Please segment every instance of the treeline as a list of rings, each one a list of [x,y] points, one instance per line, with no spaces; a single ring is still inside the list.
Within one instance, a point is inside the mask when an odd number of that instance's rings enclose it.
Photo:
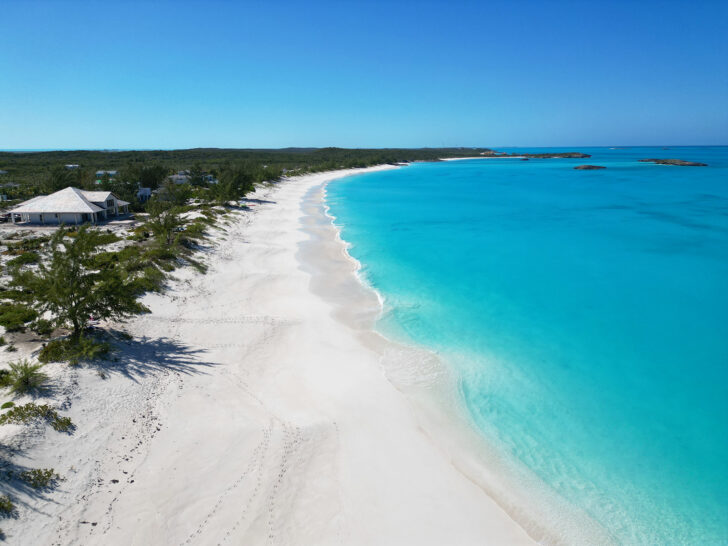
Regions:
[[[95,173],[101,170],[119,170],[121,179],[135,184],[141,181],[143,186],[155,188],[169,174],[182,170],[198,169],[219,178],[227,171],[243,172],[255,182],[278,179],[282,174],[296,174],[344,168],[366,167],[371,165],[412,161],[432,161],[440,158],[474,156],[491,151],[484,148],[365,149],[322,148],[250,149],[231,149],[200,148],[185,150],[4,152],[0,152],[0,169],[8,172],[0,176],[0,183],[18,183],[20,188],[3,187],[3,193],[16,192],[20,198],[45,192],[66,182],[82,187],[88,187],[96,182]],[[56,179],[49,182],[49,172],[55,172]],[[78,169],[64,169],[69,165],[78,165]],[[71,171],[65,175],[61,173],[61,169]]]

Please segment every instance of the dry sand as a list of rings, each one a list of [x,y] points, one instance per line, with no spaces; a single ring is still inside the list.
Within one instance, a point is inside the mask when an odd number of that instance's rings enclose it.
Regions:
[[[135,340],[119,344],[118,361],[105,367],[106,379],[87,367],[69,371],[56,364],[57,392],[78,430],[71,436],[48,430],[22,441],[14,459],[21,465],[54,468],[66,478],[57,491],[28,501],[17,519],[1,522],[11,544],[153,545],[182,544],[286,544],[295,545],[350,544],[532,544],[527,534],[480,488],[456,468],[446,451],[425,432],[411,399],[389,380],[381,362],[392,347],[369,330],[379,308],[376,296],[356,281],[356,267],[321,209],[322,184],[346,173],[338,172],[299,177],[258,191],[251,201],[253,212],[235,212],[206,259],[211,268],[205,276],[185,270],[168,293],[144,298],[153,313],[136,318],[125,327]],[[428,363],[423,359],[422,376],[428,374]]]

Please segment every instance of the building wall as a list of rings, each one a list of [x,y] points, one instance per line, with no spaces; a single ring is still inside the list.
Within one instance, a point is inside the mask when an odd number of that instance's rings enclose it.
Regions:
[[[41,215],[36,213],[27,214],[28,218],[28,221],[32,223],[42,224],[74,224],[77,222],[77,218],[76,214],[68,213],[52,214],[54,213],[46,213],[42,215],[42,223],[41,220]],[[80,220],[80,214],[79,216],[79,222]]]

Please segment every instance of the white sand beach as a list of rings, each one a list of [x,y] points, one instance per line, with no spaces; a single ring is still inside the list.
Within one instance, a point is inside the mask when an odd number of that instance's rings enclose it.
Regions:
[[[206,275],[184,269],[168,293],[144,298],[152,312],[123,325],[134,340],[119,343],[118,363],[104,368],[105,379],[94,368],[52,369],[65,402],[64,411],[78,427],[72,436],[45,430],[43,441],[28,439],[17,460],[34,467],[54,467],[65,479],[57,490],[25,506],[17,519],[2,522],[11,544],[155,545],[202,544],[393,544],[532,544],[531,538],[482,489],[458,470],[445,450],[422,428],[412,401],[386,377],[381,363],[387,348],[369,329],[379,307],[376,296],[358,283],[354,264],[330,222],[321,213],[322,184],[346,173],[339,171],[301,177],[260,189],[250,198],[251,212],[234,212],[206,259],[210,269]]]

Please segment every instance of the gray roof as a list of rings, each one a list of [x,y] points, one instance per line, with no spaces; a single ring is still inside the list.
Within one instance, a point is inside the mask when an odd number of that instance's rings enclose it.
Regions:
[[[73,187],[68,187],[59,191],[47,196],[39,196],[22,203],[10,211],[18,214],[29,213],[95,213],[105,210],[91,202],[83,193],[111,193],[109,192],[85,192]]]
[[[109,197],[113,195],[111,191],[90,191],[80,190],[83,195],[88,201],[96,203],[104,203]]]

